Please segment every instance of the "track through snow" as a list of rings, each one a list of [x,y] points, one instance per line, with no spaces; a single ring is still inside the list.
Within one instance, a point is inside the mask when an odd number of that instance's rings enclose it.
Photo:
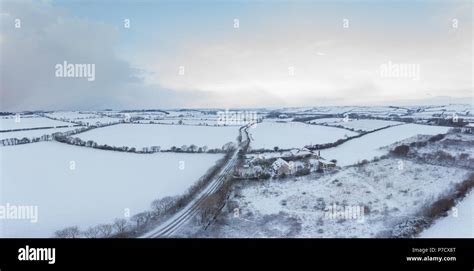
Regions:
[[[172,236],[184,225],[191,220],[198,211],[201,204],[211,195],[221,187],[229,173],[233,171],[238,159],[238,155],[241,150],[245,148],[244,146],[248,145],[250,139],[247,132],[248,126],[244,126],[238,131],[242,137],[244,143],[240,143],[227,163],[207,186],[204,190],[199,193],[195,199],[194,199],[183,208],[167,220],[154,229],[141,236],[140,238],[163,238]]]

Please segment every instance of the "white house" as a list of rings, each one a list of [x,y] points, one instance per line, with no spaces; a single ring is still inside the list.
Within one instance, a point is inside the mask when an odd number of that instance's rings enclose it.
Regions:
[[[280,158],[279,158],[272,164],[272,168],[277,175],[287,174],[291,173],[294,169],[294,163],[292,162],[289,163],[284,160]]]

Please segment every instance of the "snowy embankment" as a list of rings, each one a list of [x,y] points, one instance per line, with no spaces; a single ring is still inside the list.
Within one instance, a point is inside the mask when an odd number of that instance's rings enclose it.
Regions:
[[[432,135],[443,133],[446,133],[450,127],[433,126],[414,124],[407,124],[389,128],[365,135],[361,137],[349,141],[339,146],[321,151],[321,156],[328,160],[336,159],[339,166],[351,165],[363,160],[370,160],[378,156],[384,155],[388,151],[380,149],[380,148],[419,134]]]
[[[206,146],[209,148],[220,148],[225,144],[229,142],[235,142],[238,135],[238,127],[214,127],[200,126],[178,125],[142,124],[120,124],[93,130],[78,135],[83,141],[92,140],[99,144],[105,144],[118,147],[125,146],[138,148],[154,146],[159,146],[163,149],[169,149],[173,146],[180,147],[183,145],[189,145],[193,144],[199,147]]]
[[[79,226],[81,230],[103,223],[111,223],[116,218],[125,218],[128,211],[130,216],[149,209],[150,203],[155,199],[182,194],[204,174],[223,155],[209,154],[193,154],[161,153],[150,155],[103,151],[89,148],[82,148],[55,142],[43,142],[39,143],[5,147],[1,149],[2,166],[0,182],[1,186],[0,205],[38,205],[38,223],[31,223],[27,220],[0,220],[0,237],[51,237],[55,231],[70,226]]]
[[[438,220],[429,228],[422,232],[420,235],[421,238],[474,238],[474,192],[470,192],[466,197],[455,206],[455,212],[453,209],[449,211],[449,215]]]
[[[310,125],[298,122],[281,123],[271,122],[263,122],[257,124],[255,128],[249,130],[254,140],[251,144],[252,149],[258,149],[262,148],[267,149],[272,149],[275,147],[279,147],[280,149],[301,148],[307,145],[331,143],[351,136],[357,135],[358,134],[344,129],[314,125]]]

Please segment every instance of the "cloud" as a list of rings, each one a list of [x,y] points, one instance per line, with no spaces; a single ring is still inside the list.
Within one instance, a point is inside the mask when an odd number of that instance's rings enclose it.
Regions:
[[[119,37],[118,29],[110,25],[72,17],[63,10],[52,6],[46,2],[35,2],[19,1],[2,3],[0,42],[1,62],[0,68],[1,80],[0,87],[1,95],[0,110],[66,109],[122,108],[134,106],[141,107],[164,107],[172,105],[185,105],[190,99],[203,96],[193,91],[184,96],[171,90],[165,89],[156,84],[145,85],[142,78],[145,71],[133,67],[127,62],[119,58],[114,51]],[[95,80],[91,82],[84,78],[55,78],[55,64],[65,62],[79,64],[95,64]],[[15,28],[15,19],[21,19],[21,28]]]
[[[424,99],[428,91],[436,96],[466,97],[472,95],[469,90],[472,85],[472,26],[469,20],[463,20],[463,25],[457,29],[452,29],[450,20],[439,20],[439,15],[434,12],[429,17],[415,20],[416,16],[412,16],[413,27],[406,23],[389,22],[366,19],[366,21],[351,20],[353,26],[345,30],[338,26],[328,27],[328,23],[321,23],[316,20],[300,23],[289,18],[283,22],[272,21],[265,25],[252,25],[252,29],[229,29],[228,33],[212,39],[193,40],[169,55],[156,54],[160,62],[154,62],[151,58],[141,64],[156,72],[146,80],[153,82],[158,82],[165,87],[177,90],[196,90],[208,92],[214,95],[235,97],[234,93],[242,93],[241,98],[230,102],[222,100],[222,104],[248,103],[242,99],[252,92],[255,98],[251,103],[265,106],[281,100],[284,105],[308,105],[308,101],[335,101],[339,104],[363,103],[367,104],[406,99]],[[381,77],[381,67],[390,62],[397,64],[413,64],[420,68],[419,80],[407,77]],[[470,9],[457,9],[452,16],[465,17]],[[180,76],[177,71],[179,66],[185,66],[185,76]],[[295,72],[290,76],[290,70]]]
[[[300,10],[267,17],[260,22],[258,18],[242,17],[240,29],[235,29],[229,23],[228,31],[205,29],[203,35],[178,33],[169,37],[159,37],[177,46],[165,49],[152,39],[138,38],[132,42],[120,37],[119,26],[74,17],[66,10],[53,6],[48,2],[8,1],[3,3],[0,18],[0,89],[1,95],[0,110],[63,109],[206,107],[232,107],[296,106],[326,103],[335,104],[375,104],[388,101],[421,99],[427,96],[472,96],[472,26],[470,8],[456,6],[441,15],[435,12],[422,20],[415,11],[407,22],[396,22],[392,14],[388,23],[379,21],[382,15],[372,18],[346,10],[351,20],[350,29],[342,29],[338,14],[321,14],[317,17],[310,9],[305,13]],[[82,64],[95,64],[95,80],[90,82],[83,78],[55,78],[55,65],[64,62]],[[408,78],[382,78],[380,74],[381,66],[390,62],[415,64],[420,66],[420,81]],[[451,29],[451,17],[460,19],[460,29]],[[159,23],[147,18],[148,28],[140,31],[150,31]],[[117,47],[126,48],[127,61],[117,54]],[[21,19],[21,29],[14,28],[16,18]],[[181,66],[186,70],[183,76],[178,73]],[[202,14],[211,21],[214,16]],[[147,43],[151,48],[144,48]]]

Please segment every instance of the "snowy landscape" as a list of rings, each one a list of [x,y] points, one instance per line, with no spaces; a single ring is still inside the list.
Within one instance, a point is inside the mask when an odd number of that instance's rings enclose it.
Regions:
[[[422,246],[425,238],[474,238],[474,166],[473,1],[329,1],[325,0],[141,1],[0,0],[0,238],[407,238],[417,238]],[[361,251],[371,261],[374,249]]]
[[[37,221],[0,219],[0,237],[233,237],[321,237],[325,238],[382,237],[474,237],[474,219],[472,208],[474,177],[474,153],[473,108],[466,105],[444,105],[446,106],[272,108],[253,109],[255,120],[230,123],[223,122],[218,116],[219,112],[236,112],[240,110],[224,110],[74,111],[46,111],[3,113],[0,123],[1,206],[38,206]]]

